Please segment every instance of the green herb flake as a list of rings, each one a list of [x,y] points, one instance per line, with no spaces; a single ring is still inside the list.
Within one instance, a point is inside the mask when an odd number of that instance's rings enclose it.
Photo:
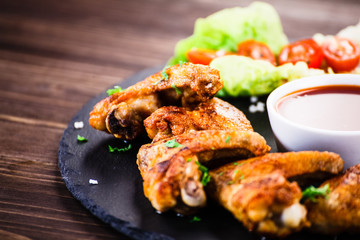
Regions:
[[[228,144],[231,138],[231,136],[228,136],[225,141],[227,144]]]
[[[182,145],[175,140],[177,139],[174,139],[170,140],[164,143],[165,146],[171,148],[183,147],[183,145]]]
[[[190,221],[190,223],[198,222],[202,221],[200,220],[202,219],[196,216],[194,216]]]
[[[237,169],[234,171],[234,175],[237,176],[239,172],[239,169]],[[241,176],[238,178],[241,180],[245,179],[244,178],[244,176],[241,172]]]
[[[221,172],[217,175],[220,176],[221,176],[225,173],[223,172]]]
[[[230,185],[234,183],[233,181],[228,181],[227,184]]]
[[[204,172],[201,180],[202,185],[205,186],[210,182],[211,177],[209,173],[208,172]]]
[[[177,87],[176,86],[173,82],[171,85],[171,87],[175,89],[177,95],[181,95],[182,93],[182,91]]]
[[[159,80],[152,84],[155,85],[156,85],[160,83],[163,79],[161,79]]]
[[[197,161],[195,162],[198,166],[200,171],[204,173],[204,172],[208,172],[208,168],[201,164],[201,163]]]
[[[234,161],[233,165],[240,167],[245,164],[244,163],[244,162],[241,163],[235,162]]]
[[[185,161],[190,162],[193,160],[190,158],[189,158]]]
[[[88,139],[82,136],[78,135],[77,136],[77,141],[80,142],[88,142]]]
[[[109,88],[106,92],[108,95],[109,96],[113,95],[115,93],[125,91],[119,86],[114,86],[114,88],[110,89]]]
[[[130,143],[127,147],[121,148],[113,147],[109,145],[108,146],[109,152],[113,153],[114,152],[125,152],[131,149],[131,148],[132,147]]]
[[[202,185],[205,186],[210,182],[211,176],[209,175],[209,171],[207,167],[203,166],[200,162],[196,161],[195,163],[198,165],[198,169],[203,173],[201,181]]]
[[[318,188],[311,186],[305,189],[302,193],[302,200],[308,199],[313,202],[317,202],[317,201],[316,197],[321,196],[325,197],[326,199],[328,196],[328,195],[330,192],[329,184],[327,184],[322,187]]]
[[[187,62],[185,61],[181,61],[180,59],[179,63],[179,67],[180,67],[185,63]]]
[[[168,68],[164,68],[161,73],[161,74],[163,78],[163,79],[168,80],[169,79],[169,75],[166,73],[166,69]]]

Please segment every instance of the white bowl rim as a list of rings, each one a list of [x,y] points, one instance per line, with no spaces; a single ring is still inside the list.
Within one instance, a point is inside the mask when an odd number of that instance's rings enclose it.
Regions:
[[[356,136],[360,135],[360,130],[351,131],[339,130],[333,130],[316,128],[294,122],[288,119],[276,111],[275,107],[277,102],[283,97],[298,90],[319,86],[344,85],[356,85],[360,86],[360,74],[326,74],[322,75],[319,75],[301,78],[286,83],[277,88],[271,92],[267,99],[266,103],[269,119],[271,114],[287,124],[296,128],[305,130],[320,134],[334,136]],[[347,78],[343,83],[338,81],[339,78]],[[355,83],[350,81],[355,81],[353,80],[358,80],[359,82]]]

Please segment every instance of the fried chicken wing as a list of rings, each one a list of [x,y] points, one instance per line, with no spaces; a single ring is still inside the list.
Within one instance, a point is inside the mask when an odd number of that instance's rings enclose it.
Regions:
[[[190,132],[191,131],[195,131],[196,127],[189,116],[188,112],[184,107],[170,106],[166,106],[158,109],[154,112],[147,118],[144,121],[144,125],[146,130],[149,137],[154,142],[174,136]]]
[[[243,113],[243,112],[232,105],[216,97],[208,101],[201,103],[193,109],[181,107],[171,106],[163,107],[158,109],[147,118],[144,121],[145,128],[150,138],[155,142],[160,140],[192,131],[207,130],[227,130],[250,131],[254,131],[249,121]]]
[[[224,158],[235,158],[242,159],[262,155],[270,151],[270,147],[266,143],[265,139],[259,134],[255,132],[245,131],[235,131],[213,130],[204,130],[202,131],[195,131],[176,136],[153,143],[143,145],[139,150],[137,157],[137,161],[141,172],[147,169],[152,168],[155,164],[169,159],[176,154],[180,154],[186,156],[196,154],[199,159],[199,162],[205,165],[213,164],[212,161]],[[177,147],[169,147],[168,143],[174,144]]]
[[[129,123],[137,123],[150,115],[151,111],[155,111],[159,106],[177,104],[184,106],[195,105],[210,99],[222,88],[223,83],[219,76],[219,71],[208,66],[198,64],[186,63],[181,66],[177,65],[166,69],[162,72],[153,75],[121,92],[118,92],[102,100],[95,105],[90,115],[89,122],[92,127],[98,130],[107,131],[114,133],[116,137],[130,139],[135,138],[138,134],[131,136],[128,134],[123,135],[123,132],[130,133],[126,129],[118,132],[112,132],[124,128],[124,122]],[[132,109],[129,114],[127,110],[123,115],[123,108],[130,104],[140,100],[145,100],[145,104],[149,105],[144,112],[142,108]],[[144,96],[153,96],[151,101]],[[134,129],[140,129],[139,123]],[[136,120],[128,119],[135,116]],[[125,119],[120,117],[125,114]]]
[[[168,160],[157,163],[153,167],[146,171],[142,171],[142,176],[144,181],[143,186],[145,196],[148,198],[155,209],[162,212],[172,209],[176,212],[183,214],[191,214],[206,204],[206,196],[203,185],[201,182],[202,173],[199,169],[199,166],[196,164],[197,158],[196,156],[189,156],[185,157],[180,155],[176,155]]]
[[[157,95],[147,95],[143,96],[140,96],[136,98],[132,98],[128,100],[115,105],[110,110],[105,122],[106,124],[106,129],[116,137],[126,139],[132,139],[136,138],[139,134],[143,133],[143,120],[161,106],[161,103]]]
[[[137,158],[137,163],[144,181],[143,185],[145,194],[152,204],[155,209],[162,212],[172,209],[183,214],[188,214],[200,207],[204,206],[206,202],[206,196],[200,179],[204,176],[202,170],[205,167],[201,164],[206,164],[222,158],[231,157],[245,158],[264,154],[270,150],[265,141],[258,133],[252,132],[227,131],[215,130],[208,130],[206,131],[196,131],[159,141],[158,142],[144,145],[140,148]]]
[[[300,202],[302,197],[301,190],[297,182],[291,182],[287,179],[297,176],[312,174],[317,175],[322,172],[327,172],[333,174],[339,173],[343,167],[343,161],[337,154],[326,152],[308,151],[304,152],[272,153],[242,161],[231,163],[210,171],[211,180],[209,188],[209,191],[217,201],[227,209],[251,231],[255,231],[266,236],[284,237],[293,232],[298,231],[309,224],[306,218],[306,208]],[[320,176],[326,176],[321,173]]]
[[[272,153],[250,159],[248,159],[242,167],[244,174],[258,175],[265,174],[281,169],[282,172],[285,178],[290,179],[295,179],[300,182],[302,182],[302,178],[309,178],[313,181],[320,181],[335,175],[342,171],[343,167],[343,161],[338,154],[331,152],[307,151],[303,151],[299,152]]]
[[[330,192],[326,197],[320,197],[316,199],[316,201],[307,200],[305,203],[308,210],[308,218],[311,223],[311,230],[317,232],[325,234],[336,234],[344,232],[356,233],[360,233],[360,164],[350,168],[342,175],[324,182],[320,187],[323,187],[328,184]]]

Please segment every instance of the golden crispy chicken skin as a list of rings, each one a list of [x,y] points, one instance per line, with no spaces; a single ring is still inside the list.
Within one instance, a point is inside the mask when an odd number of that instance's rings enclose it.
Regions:
[[[311,174],[316,175],[322,172],[328,172],[333,174],[337,174],[342,170],[343,162],[339,155],[328,152],[307,151],[305,152],[272,153],[242,161],[231,163],[210,171],[211,181],[209,187],[209,191],[219,203],[227,209],[251,231],[255,231],[266,236],[284,237],[294,232],[298,231],[309,224],[306,218],[306,208],[300,202],[302,197],[301,190],[297,182],[291,182],[287,179],[292,177]]]
[[[342,175],[324,182],[320,187],[324,187],[325,185],[329,184],[330,193],[325,197],[318,197],[315,201],[307,200],[305,204],[308,210],[308,218],[311,223],[311,230],[317,232],[325,234],[336,234],[344,232],[355,233],[360,233],[360,164],[350,168]]]
[[[144,125],[148,135],[150,139],[153,139],[153,142],[157,142],[157,141],[196,130],[196,127],[189,116],[188,113],[184,107],[170,106],[166,106],[158,109],[154,112],[147,118],[144,121]]]
[[[254,132],[223,131],[219,130],[208,130],[206,131],[196,131],[142,146],[139,151],[137,159],[137,163],[144,181],[143,185],[145,194],[152,204],[155,209],[162,212],[171,209],[183,214],[188,214],[205,205],[206,201],[206,196],[201,181],[204,176],[202,169],[204,168],[203,164],[218,160],[222,158],[231,157],[245,158],[264,154],[270,150],[263,137]]]
[[[201,103],[193,109],[186,108],[182,107],[170,106],[160,108],[157,110],[144,120],[144,125],[149,137],[155,142],[160,140],[192,131],[207,130],[227,130],[250,131],[254,131],[249,121],[243,113],[243,112],[232,105],[216,97],[208,101]]]
[[[115,105],[110,110],[105,122],[107,131],[115,136],[115,137],[125,139],[133,139],[137,137],[144,132],[143,119],[148,116],[161,106],[161,103],[157,95],[147,95],[143,96],[139,96],[138,98],[132,98],[127,101],[122,102],[117,105]]]
[[[160,106],[172,104],[179,101],[182,106],[188,106],[209,100],[222,88],[223,83],[219,76],[218,70],[212,68],[204,65],[188,63],[185,63],[181,66],[177,65],[166,69],[164,71],[157,73],[134,85],[121,92],[118,92],[102,100],[95,105],[90,115],[89,122],[92,127],[98,130],[107,131],[111,131],[122,127],[121,124],[123,119],[117,119],[120,123],[115,127],[115,121],[107,124],[106,120],[115,119],[107,116],[110,114],[115,115],[126,115],[126,117],[133,116],[144,118],[150,115],[148,109],[155,110]],[[141,109],[132,109],[131,113],[123,113],[124,102],[128,104],[135,101],[140,98],[154,94],[152,104],[143,113]],[[123,136],[119,133],[115,133],[117,137],[130,139],[135,137]],[[150,104],[147,98],[145,104]],[[127,119],[126,122],[132,122]],[[136,123],[139,121],[133,121]]]
[[[176,155],[170,159],[160,162],[147,171],[142,171],[142,176],[144,181],[143,186],[145,196],[148,198],[153,206],[157,211],[164,212],[171,209],[181,214],[191,214],[206,204],[206,196],[203,185],[201,182],[202,173],[199,169],[199,167],[196,163],[197,159],[196,156],[189,156],[185,157],[180,155]]]
[[[338,154],[331,152],[307,151],[303,151],[299,152],[273,153],[250,159],[241,167],[246,174],[259,175],[269,173],[281,169],[282,172],[285,178],[302,177],[300,176],[309,177],[311,173],[314,178],[320,177],[327,177],[322,173],[327,173],[331,175],[335,175],[339,173],[343,170],[343,161]]]
[[[195,131],[180,135],[153,143],[143,145],[139,150],[137,157],[137,162],[141,172],[153,167],[155,164],[169,159],[176,154],[179,154],[185,156],[196,154],[199,159],[199,162],[205,165],[213,164],[212,161],[224,158],[235,158],[242,159],[262,155],[270,151],[270,147],[266,143],[265,139],[259,133],[248,131],[236,131],[214,130],[204,130],[202,131]],[[169,147],[168,143],[173,143],[178,147]]]

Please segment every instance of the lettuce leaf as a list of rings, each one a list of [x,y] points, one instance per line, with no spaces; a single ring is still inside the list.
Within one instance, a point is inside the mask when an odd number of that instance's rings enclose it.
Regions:
[[[173,65],[183,61],[187,61],[185,53],[192,48],[209,49],[217,50],[222,49],[229,51],[236,51],[237,45],[240,42],[251,39],[266,43],[276,55],[280,52],[282,46],[289,42],[283,31],[280,19],[275,9],[270,4],[262,2],[254,2],[246,8],[239,7],[224,9],[205,18],[200,18],[196,20],[194,28],[194,33],[189,37],[178,42],[175,48],[175,52],[174,57],[170,59],[168,65]]]
[[[214,59],[210,64],[211,67],[219,70],[221,79],[224,81],[224,86],[218,94],[219,97],[255,96],[264,95],[269,93],[276,88],[285,82],[304,77],[313,75],[324,74],[324,70],[314,69],[309,69],[305,62],[297,62],[295,65],[290,63],[277,67],[266,61],[262,60],[254,60],[248,57],[232,55],[225,56]]]

